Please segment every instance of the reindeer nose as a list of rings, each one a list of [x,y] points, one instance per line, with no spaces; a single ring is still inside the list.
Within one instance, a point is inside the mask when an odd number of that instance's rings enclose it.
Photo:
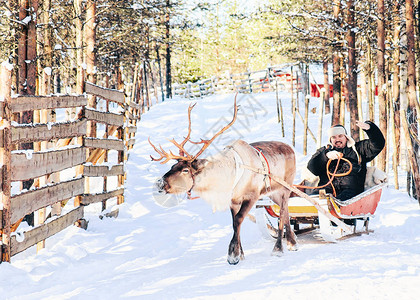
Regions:
[[[158,192],[161,193],[165,192],[164,188],[165,184],[164,180],[162,178],[158,179],[155,183],[155,187],[156,187]]]

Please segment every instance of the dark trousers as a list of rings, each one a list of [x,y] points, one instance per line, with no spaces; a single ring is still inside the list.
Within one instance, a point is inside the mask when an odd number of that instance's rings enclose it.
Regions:
[[[340,199],[338,200],[344,201],[349,199],[359,194],[359,192],[354,191],[356,190],[348,189],[344,189],[346,190],[342,190],[335,198]]]
[[[354,190],[350,189],[344,189],[346,190],[342,190],[336,197],[338,199],[342,201],[348,200],[349,199],[359,194],[359,193]],[[346,219],[342,221],[348,225],[356,225],[356,219]]]

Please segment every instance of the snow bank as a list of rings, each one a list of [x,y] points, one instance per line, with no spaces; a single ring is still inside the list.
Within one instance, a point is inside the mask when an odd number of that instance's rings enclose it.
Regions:
[[[34,247],[12,258],[12,264],[0,264],[0,293],[4,299],[247,299],[417,299],[420,292],[420,213],[418,203],[407,196],[405,191],[398,191],[390,187],[386,189],[370,226],[374,233],[333,244],[317,244],[299,240],[299,251],[286,253],[281,257],[270,256],[275,241],[264,240],[256,225],[247,219],[242,226],[242,243],[246,259],[233,267],[226,262],[227,249],[232,233],[230,211],[214,213],[202,199],[182,201],[179,206],[165,209],[155,203],[153,197],[153,182],[170,168],[171,163],[164,165],[150,161],[149,155],[154,153],[147,141],[147,137],[167,150],[173,146],[167,139],[183,140],[188,128],[187,109],[191,101],[176,99],[159,104],[143,115],[136,136],[137,140],[127,164],[126,203],[120,206],[118,219],[99,218],[100,209],[89,208],[86,214],[89,224],[88,231],[73,226],[47,240],[45,248],[36,256]],[[219,138],[202,156],[217,152],[234,139],[241,138],[249,142],[274,139],[291,144],[291,125],[290,96],[286,93],[280,95],[285,115],[286,136],[282,138],[281,125],[277,123],[277,112],[274,92],[256,95],[238,95],[240,110],[236,124]],[[192,113],[192,140],[210,136],[231,120],[234,95],[220,95],[199,100]],[[316,147],[309,137],[309,155],[302,155],[303,125],[298,118],[296,143],[297,163],[300,170],[304,166]],[[318,116],[311,113],[310,127],[316,129]],[[317,99],[311,99],[311,106],[318,107]],[[329,128],[327,118],[324,128]],[[296,182],[301,178],[299,170]]]

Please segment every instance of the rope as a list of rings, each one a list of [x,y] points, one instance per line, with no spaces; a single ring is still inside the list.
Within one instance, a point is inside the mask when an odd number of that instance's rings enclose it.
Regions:
[[[246,165],[242,165],[242,167],[262,175],[269,175],[272,179],[291,191],[295,193],[299,196],[309,201],[313,205],[317,208],[317,210],[323,214],[329,219],[334,222],[337,226],[343,229],[347,233],[352,233],[352,228],[336,217],[332,215],[329,211],[324,208],[315,200],[310,197],[306,194],[287,182],[280,178],[272,174],[268,174],[266,171]]]
[[[326,187],[331,184],[331,186],[333,191],[333,195],[335,198],[336,194],[336,191],[334,186],[332,183],[335,177],[340,177],[347,176],[352,170],[352,164],[348,159],[341,157],[339,157],[337,161],[336,168],[335,166],[334,172],[331,173],[329,170],[330,163],[334,160],[330,159],[329,159],[326,166],[327,175],[329,179],[329,181],[325,184],[321,186],[313,187],[301,185],[293,185],[294,187],[306,189],[321,189]],[[337,174],[337,172],[340,160],[342,160],[348,163],[350,167],[348,171],[344,173]]]
[[[269,164],[267,159],[262,150],[262,149],[257,146],[252,146],[257,152],[260,159],[265,172],[266,171],[269,175],[271,173]],[[266,188],[267,191],[271,190],[271,177],[267,175],[266,175],[264,179],[264,181]]]

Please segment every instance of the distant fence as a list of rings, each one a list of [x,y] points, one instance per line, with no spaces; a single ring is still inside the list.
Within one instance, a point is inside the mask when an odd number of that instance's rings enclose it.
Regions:
[[[286,90],[290,91],[292,88],[292,81],[294,81],[295,87],[301,86],[297,84],[299,77],[292,77],[292,71],[290,70],[290,66],[284,67],[278,68],[269,68],[262,70],[237,74],[231,74],[223,76],[216,76],[198,81],[193,83],[190,82],[185,84],[174,84],[172,88],[173,96],[177,96],[187,98],[201,98],[209,95],[233,92],[246,93],[257,93],[271,91],[275,89],[276,85],[279,90]],[[162,92],[159,88],[158,92],[153,89],[148,93],[158,95]]]
[[[127,151],[134,145],[136,128],[136,123],[140,116],[140,105],[126,101],[123,92],[104,88],[88,83],[86,85],[86,95],[26,96],[11,97],[10,88],[10,72],[2,68],[2,93],[1,112],[0,149],[2,157],[0,184],[2,188],[3,199],[0,214],[2,244],[1,251],[1,261],[9,261],[12,256],[36,244],[42,249],[45,239],[76,223],[83,226],[84,207],[94,203],[102,203],[102,209],[106,209],[106,202],[116,198],[117,204],[124,203],[124,183],[125,175],[124,164],[127,158]],[[32,111],[40,123],[28,124],[21,124],[16,121],[16,114]],[[35,226],[19,234],[15,233],[24,218],[35,213]],[[33,143],[33,150],[18,150],[22,143]],[[95,180],[100,182],[101,190],[90,191],[91,186],[98,186],[89,183]],[[96,107],[89,107],[89,97],[96,97]],[[67,121],[56,121],[58,115],[66,116]],[[27,188],[23,191],[21,183],[26,183]]]

